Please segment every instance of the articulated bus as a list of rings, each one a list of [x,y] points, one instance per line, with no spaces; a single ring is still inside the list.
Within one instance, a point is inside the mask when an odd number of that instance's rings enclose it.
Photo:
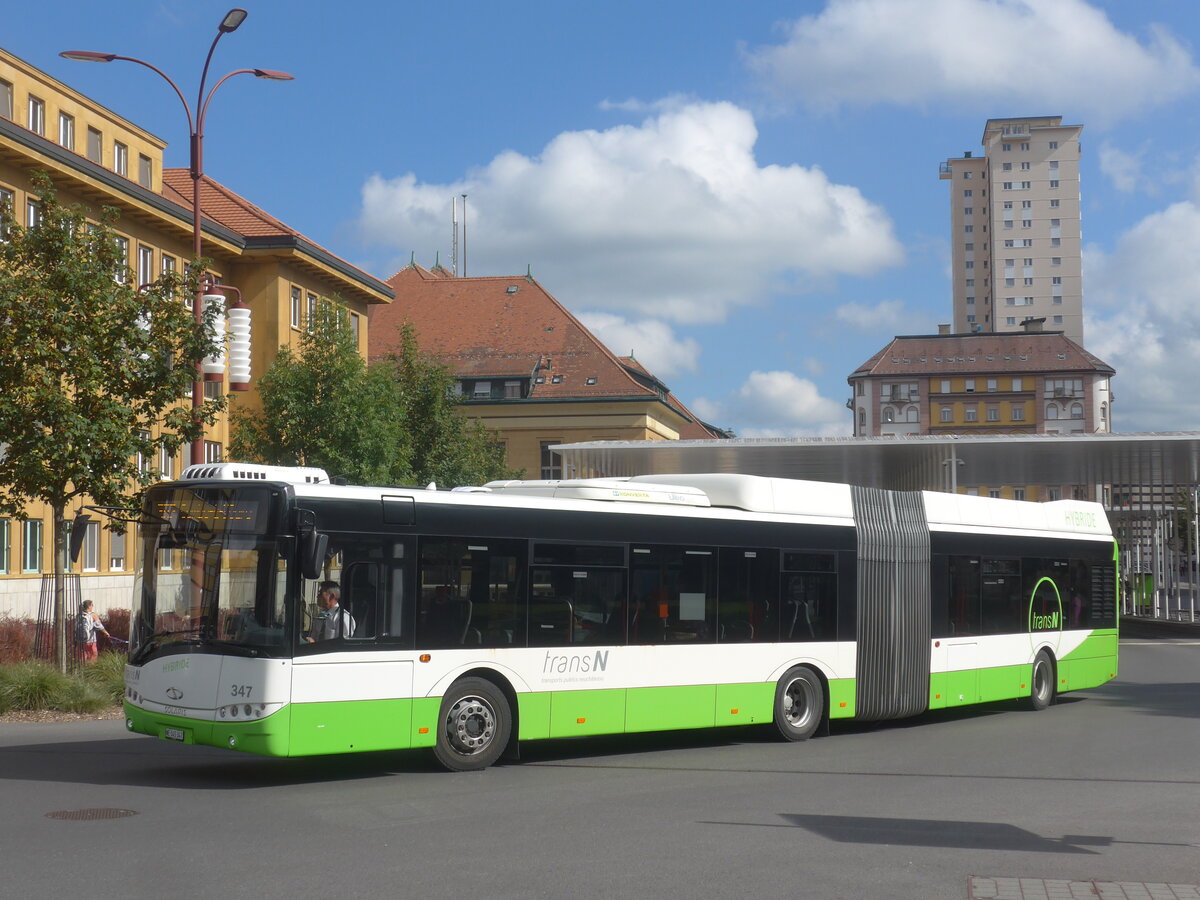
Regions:
[[[147,492],[138,525],[138,572],[124,704],[128,730],[166,739],[280,757],[426,747],[452,771],[483,768],[534,739],[764,723],[795,742],[828,730],[830,719],[887,720],[968,704],[1024,697],[1035,710],[1050,705],[1058,692],[1101,685],[1117,672],[1116,549],[1105,513],[1097,504],[1073,501],[1034,503],[729,474],[506,482],[453,490],[335,485],[320,469],[219,464],[196,466]]]

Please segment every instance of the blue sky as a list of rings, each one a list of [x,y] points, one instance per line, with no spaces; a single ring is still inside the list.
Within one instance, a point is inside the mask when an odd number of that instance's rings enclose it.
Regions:
[[[361,0],[247,0],[248,20],[220,43],[212,72],[256,66],[286,70],[297,78],[286,85],[239,77],[223,86],[207,117],[206,171],[333,251],[385,279],[408,261],[450,261],[450,197],[469,193],[468,275],[523,274],[527,268],[617,353],[633,353],[703,417],[746,436],[841,435],[851,432],[846,376],[896,334],[931,333],[950,318],[948,187],[937,178],[938,162],[978,149],[989,117],[1054,114],[1082,126],[1085,346],[1116,368],[1114,424],[1121,431],[1200,430],[1200,349],[1200,15],[1184,0],[767,0],[759,2],[466,2],[432,7]],[[196,0],[103,4],[45,0],[6,20],[2,45],[170,142],[167,165],[187,165],[186,129],[178,99],[152,73],[131,64],[86,65],[57,58],[60,49],[105,50],[153,61],[193,94],[206,48],[228,4]]]

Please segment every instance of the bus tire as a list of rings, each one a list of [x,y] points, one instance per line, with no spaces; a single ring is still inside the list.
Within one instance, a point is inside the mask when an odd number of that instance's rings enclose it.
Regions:
[[[1040,649],[1034,660],[1031,677],[1030,707],[1036,711],[1045,709],[1054,702],[1056,694],[1055,670],[1054,665],[1048,652]]]
[[[778,683],[775,696],[774,713],[774,723],[780,735],[787,741],[804,741],[814,735],[823,721],[825,704],[823,683],[820,678],[811,668],[798,666],[789,670]]]
[[[491,682],[482,678],[468,677],[455,682],[443,697],[440,709],[437,738],[434,750],[435,759],[449,771],[469,771],[487,768],[499,758],[508,744],[512,725],[511,710],[503,692]]]

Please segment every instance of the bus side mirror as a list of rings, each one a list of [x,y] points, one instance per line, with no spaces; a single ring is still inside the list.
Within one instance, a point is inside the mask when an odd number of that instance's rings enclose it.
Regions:
[[[328,535],[317,531],[315,511],[300,508],[297,512],[297,527],[299,558],[302,576],[313,581],[321,576],[329,541]]]

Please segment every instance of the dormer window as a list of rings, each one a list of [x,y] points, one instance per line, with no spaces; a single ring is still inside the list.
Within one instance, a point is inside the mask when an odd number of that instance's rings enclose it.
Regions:
[[[475,381],[472,394],[473,399],[489,399],[491,395],[491,381]]]
[[[590,386],[590,385],[594,385],[598,382],[596,377],[588,377],[586,380],[586,384]]]
[[[551,382],[557,384],[562,383],[564,377],[560,374],[552,375]]]

